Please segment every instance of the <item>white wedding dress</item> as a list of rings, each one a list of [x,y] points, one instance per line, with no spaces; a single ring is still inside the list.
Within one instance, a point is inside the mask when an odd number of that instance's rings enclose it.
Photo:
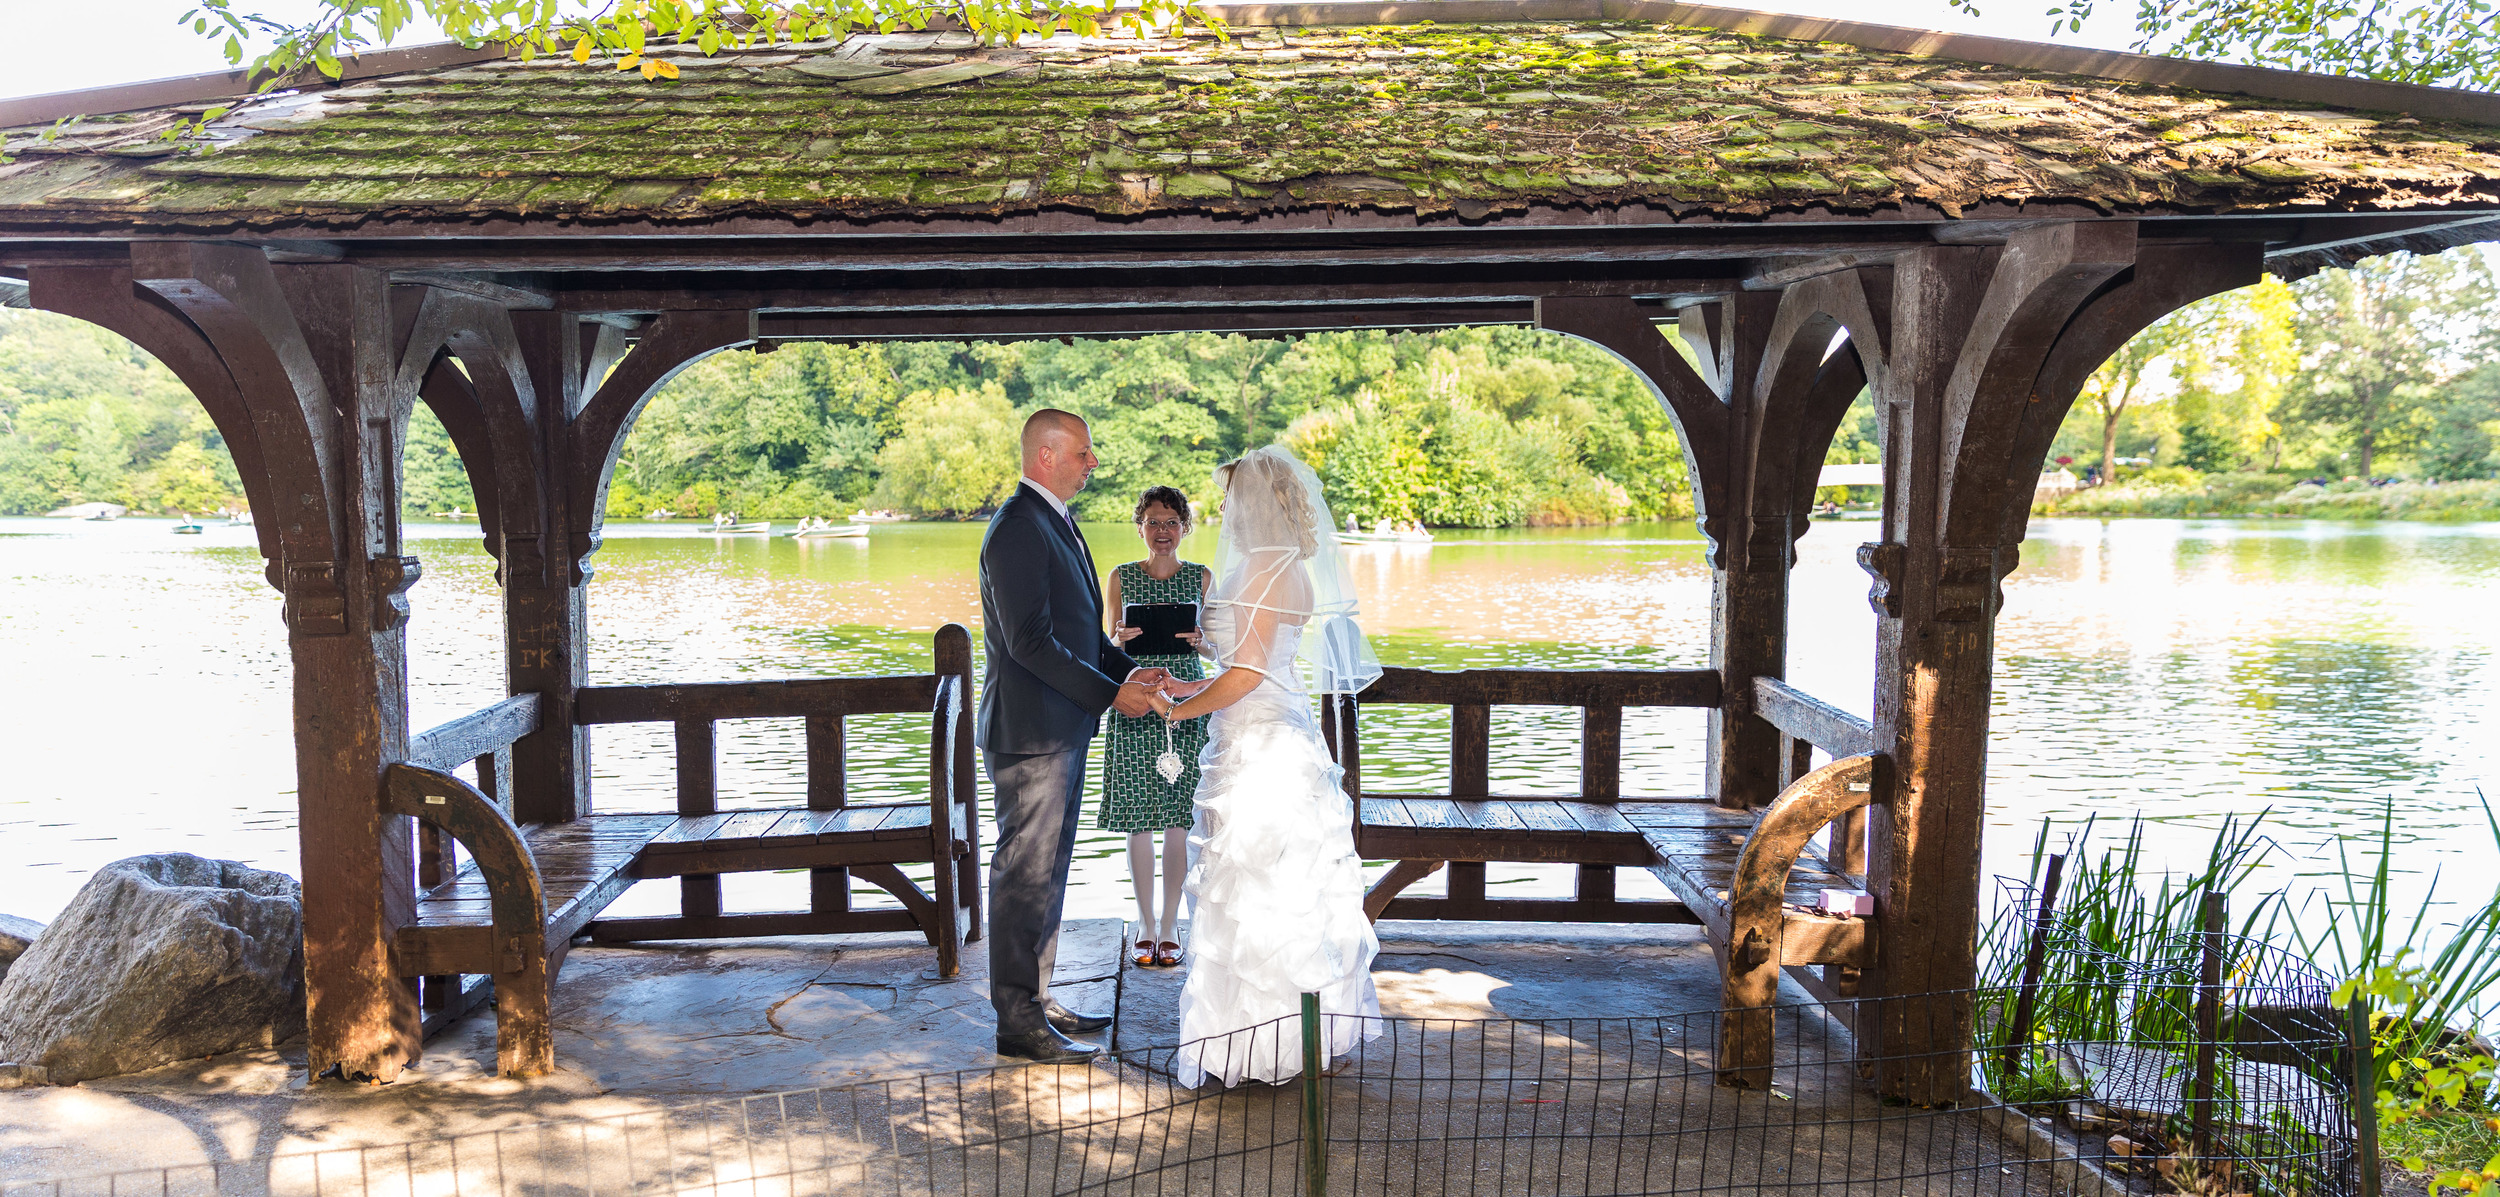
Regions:
[[[1302,1071],[1301,995],[1319,993],[1328,1057],[1340,1056],[1379,1032],[1380,1007],[1370,971],[1379,943],[1361,905],[1365,891],[1340,769],[1327,752],[1298,659],[1310,625],[1367,659],[1348,601],[1341,612],[1313,599],[1327,594],[1335,561],[1296,560],[1291,551],[1236,544],[1202,619],[1221,663],[1255,669],[1266,675],[1246,697],[1212,715],[1208,744],[1203,748],[1186,889],[1193,899],[1189,970],[1179,1004],[1181,1049],[1174,1069],[1182,1084],[1282,1081]],[[1227,536],[1256,527],[1235,490],[1228,492]],[[1320,551],[1336,553],[1332,537]]]

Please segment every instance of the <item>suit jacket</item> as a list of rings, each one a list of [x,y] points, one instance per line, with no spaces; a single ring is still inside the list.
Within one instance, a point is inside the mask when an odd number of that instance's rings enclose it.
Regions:
[[[980,585],[983,607],[986,666],[977,724],[977,743],[987,751],[1017,755],[1082,750],[1098,730],[1102,713],[1111,706],[1120,683],[1136,665],[1104,632],[1102,593],[1089,550],[1075,530],[1029,484],[1021,483],[992,519],[980,552]]]

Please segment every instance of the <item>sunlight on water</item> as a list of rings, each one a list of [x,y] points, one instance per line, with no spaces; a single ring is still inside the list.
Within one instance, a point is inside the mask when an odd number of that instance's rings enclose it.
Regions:
[[[2181,825],[2154,844],[2174,862],[2198,858],[2221,815],[2271,809],[2284,875],[2332,868],[2334,836],[2367,828],[2392,797],[2413,875],[2486,886],[2499,871],[2476,797],[2500,759],[2500,526],[2061,520],[2035,524],[2000,623],[1987,856],[1990,871],[2018,871],[2040,820],[2144,815]],[[14,783],[0,793],[0,911],[47,919],[96,865],[137,852],[181,849],[295,870],[288,677],[278,599],[244,530],[175,539],[164,520],[108,524],[0,519],[0,721]],[[622,524],[593,562],[591,676],[595,685],[925,670],[931,630],[947,621],[977,622],[976,525],[882,525],[868,541],[713,538],[686,527]],[[1367,621],[1387,662],[1431,667],[1694,668],[1707,662],[1709,577],[1690,527],[1448,533],[1436,546],[1353,550]],[[427,575],[411,596],[412,706],[420,729],[501,695],[500,629],[489,561],[470,526],[412,529]],[[1862,714],[1870,709],[1872,619],[1853,552],[1873,524],[1818,524],[1800,545],[1789,672],[1800,686]],[[1577,787],[1578,729],[1574,712],[1503,708],[1494,721],[1497,790],[1564,794]],[[803,799],[797,720],[724,723],[720,780],[725,807],[791,805]],[[675,794],[667,726],[594,728],[594,796],[603,810],[671,810]],[[1695,710],[1627,711],[1625,787],[1636,794],[1699,793],[1704,719]],[[925,794],[925,719],[898,714],[851,721],[848,766],[854,801],[908,801]],[[1447,783],[1446,711],[1384,707],[1366,716],[1366,765],[1377,786],[1424,790]],[[1129,890],[1119,837],[1091,832],[1089,814],[1069,914],[1127,915]],[[733,909],[803,905],[802,875],[730,878]],[[1491,880],[1512,895],[1565,891],[1567,870],[1494,866]],[[615,908],[621,914],[673,911],[674,886],[643,885]],[[1135,551],[1128,528],[1088,529],[1105,566]],[[1654,881],[1626,876],[1627,896],[1658,896]],[[1201,532],[1182,555],[1209,559],[1213,538]]]

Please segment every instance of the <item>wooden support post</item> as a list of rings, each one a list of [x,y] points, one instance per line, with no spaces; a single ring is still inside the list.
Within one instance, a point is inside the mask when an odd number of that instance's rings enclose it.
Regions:
[[[809,716],[804,720],[807,763],[806,776],[809,809],[820,811],[840,810],[846,806],[845,720],[840,714]],[[848,869],[840,867],[810,869],[810,910],[818,914],[848,914],[851,904]]]
[[[1868,833],[1867,879],[1884,931],[1863,988],[1871,1016],[1861,1020],[1858,1040],[1880,1092],[1921,1105],[1959,1101],[1968,1087],[1991,669],[2001,580],[2016,564],[2034,478],[2057,425],[2090,371],[2134,333],[2188,301],[2257,279],[2259,254],[2243,246],[2168,253],[2139,263],[2133,224],[2113,221],[2033,226],[2001,247],[1929,247],[1896,257],[1889,283],[1889,339],[1876,392],[1883,421],[1886,486],[1882,541],[1859,549],[1877,616],[1876,799]]]
[[[1622,707],[1613,703],[1583,707],[1581,801],[1593,803],[1615,803],[1621,798]]]
[[[675,762],[677,778],[677,812],[683,818],[717,813],[717,758],[715,725],[709,718],[679,719],[675,724]],[[680,877],[682,918],[717,918],[722,912],[720,879],[718,874],[687,874]]]
[[[2198,982],[2195,1005],[2196,1044],[2190,1090],[2192,1152],[2199,1170],[2208,1171],[2214,1166],[2214,1122],[2221,1028],[2220,1010],[2223,960],[2227,927],[2227,898],[2220,891],[2207,891],[2202,900]]]
[[[151,332],[170,334],[217,409],[232,400],[247,414],[258,472],[259,519],[278,526],[270,579],[283,591],[293,672],[310,1072],[358,1080],[389,1081],[420,1053],[416,987],[397,973],[388,950],[398,927],[413,918],[415,853],[409,821],[380,813],[381,770],[408,750],[404,593],[419,577],[417,560],[401,553],[398,465],[406,405],[394,384],[396,328],[384,275],[344,264],[273,266],[258,249],[226,244],[158,242],[133,246],[131,277],[190,322],[187,330],[138,313]],[[223,385],[200,362],[205,356],[223,368]]]
[[[1450,773],[1451,795],[1462,798],[1481,798],[1489,795],[1490,729],[1490,706],[1486,704],[1460,704],[1452,707]]]
[[[579,497],[567,487],[568,469],[578,452],[606,453],[608,446],[576,447],[572,421],[585,399],[586,367],[582,322],[567,313],[520,312],[511,314],[512,331],[531,395],[530,452],[510,468],[529,470],[538,510],[526,516],[516,512],[500,534],[509,692],[541,695],[540,728],[514,745],[515,792],[511,795],[512,817],[522,825],[570,821],[591,811],[588,729],[573,718],[577,694],[587,683],[587,583],[591,574],[578,544],[597,527],[598,512],[580,510]]]
[[[2037,988],[2044,970],[2065,858],[2061,853],[2048,857],[2037,909],[2021,968],[2016,1001],[2001,1058],[2002,1085],[2023,1074],[2036,1010]]]
[[[941,627],[933,638],[933,672],[957,678],[961,700],[954,732],[953,791],[962,805],[962,828],[966,850],[956,861],[957,876],[956,891],[967,927],[965,943],[978,942],[983,932],[985,907],[981,889],[981,860],[979,775],[974,766],[975,712],[978,692],[973,675],[973,658],[969,631],[962,624],[950,623]]]
[[[1874,999],[1860,1028],[1861,1051],[1875,1058],[1878,1090],[1922,1105],[1956,1101],[1966,1087],[1966,1068],[1952,1053],[1971,1042],[1969,989],[1975,982],[1979,856],[1993,608],[1958,603],[1948,619],[1938,619],[1945,560],[1940,540],[1947,428],[1945,394],[2000,251],[1957,246],[1922,250],[1896,261],[1892,392],[1884,408],[1885,542],[1860,548],[1860,562],[1875,577],[1871,599],[1877,614],[1876,742],[1892,761],[1891,778],[1879,767],[1875,783],[1882,802],[1870,816],[1868,879],[1884,932],[1861,993]],[[1977,562],[1983,598],[1995,593],[1994,557]],[[1956,595],[1969,596],[1971,561],[1956,561]]]

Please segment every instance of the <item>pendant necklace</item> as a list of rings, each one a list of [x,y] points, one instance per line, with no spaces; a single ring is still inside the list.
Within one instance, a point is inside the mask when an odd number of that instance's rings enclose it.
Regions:
[[[1166,748],[1158,757],[1155,763],[1156,772],[1169,784],[1177,782],[1186,768],[1182,758],[1176,749],[1172,729],[1172,722],[1168,717],[1165,721]]]

